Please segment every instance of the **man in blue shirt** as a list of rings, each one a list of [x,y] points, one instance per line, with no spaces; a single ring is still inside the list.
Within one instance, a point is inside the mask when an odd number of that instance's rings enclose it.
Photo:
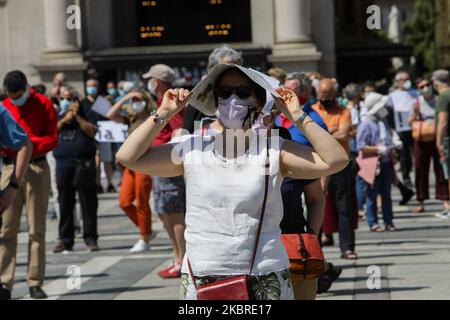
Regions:
[[[32,155],[33,147],[26,133],[17,123],[12,117],[7,109],[0,103],[0,148],[5,147],[18,151],[13,172],[8,184],[8,185],[0,185],[0,230],[2,227],[2,215],[4,211],[8,209],[16,196],[20,184],[27,170]],[[0,301],[11,299],[10,291],[4,288],[0,282]]]
[[[6,108],[0,103],[0,147],[5,147],[19,151],[17,155],[14,172],[8,185],[4,186],[0,186],[0,216],[11,204],[17,192],[18,187],[27,170],[29,161],[30,161],[33,147],[31,142],[30,142],[26,133],[17,123],[12,117]]]
[[[303,111],[308,114],[308,116],[320,126],[328,131],[327,127],[325,123],[318,113],[313,110],[310,102],[312,95],[312,83],[308,76],[304,73],[297,72],[289,75],[285,83],[285,87],[294,91],[299,99],[302,106]],[[279,127],[287,128],[291,136],[292,140],[304,145],[312,147],[312,146],[305,136],[300,132],[294,124],[282,115],[277,117],[275,124]]]

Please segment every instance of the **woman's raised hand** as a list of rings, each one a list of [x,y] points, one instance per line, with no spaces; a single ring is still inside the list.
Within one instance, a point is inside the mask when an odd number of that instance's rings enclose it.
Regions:
[[[284,88],[277,88],[276,90],[281,96],[281,98],[276,98],[276,104],[285,117],[289,119],[290,121],[294,122],[299,119],[299,118],[303,113],[299,100],[296,94],[292,90]]]
[[[191,96],[191,92],[189,90],[180,88],[182,89],[169,89],[164,95],[162,103],[158,111],[161,117],[166,118],[171,118],[185,108]]]

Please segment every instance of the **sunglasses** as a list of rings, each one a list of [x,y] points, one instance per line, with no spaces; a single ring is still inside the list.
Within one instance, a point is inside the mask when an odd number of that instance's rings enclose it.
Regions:
[[[233,93],[240,99],[246,99],[252,96],[253,88],[250,86],[239,86],[235,87],[229,86],[220,86],[216,91],[218,97],[222,99],[228,99]]]
[[[423,88],[427,87],[431,86],[431,83],[428,83],[426,84],[418,87],[419,90],[425,89]]]

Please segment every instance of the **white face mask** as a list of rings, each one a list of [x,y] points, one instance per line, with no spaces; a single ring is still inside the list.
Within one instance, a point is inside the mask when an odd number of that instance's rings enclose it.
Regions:
[[[140,101],[136,101],[138,102],[133,102],[132,104],[132,108],[133,112],[138,113],[144,110],[146,106],[146,104],[143,100],[142,102]]]
[[[403,84],[403,86],[404,90],[408,90],[411,89],[412,85],[412,82],[410,80],[406,80]]]
[[[379,119],[383,119],[388,116],[389,112],[388,114],[388,111],[385,107],[381,109],[377,112],[377,117],[378,115]]]
[[[152,80],[151,78],[148,82],[147,87],[148,91],[154,96],[156,96],[156,88],[157,87],[153,86]]]
[[[239,99],[236,95],[232,94],[228,99],[218,99],[218,118],[226,128],[233,129],[239,129],[243,127],[244,121],[249,115],[249,109],[252,105],[252,98],[243,99]]]

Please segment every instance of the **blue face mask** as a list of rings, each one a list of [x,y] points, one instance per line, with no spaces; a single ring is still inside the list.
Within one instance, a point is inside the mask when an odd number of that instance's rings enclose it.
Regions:
[[[90,86],[86,88],[86,91],[87,95],[92,96],[96,96],[98,92],[97,88],[92,86]]]
[[[60,113],[61,115],[67,113],[65,112],[69,111],[69,110],[71,103],[72,102],[67,99],[62,99],[61,101],[60,99],[59,105],[60,109]]]
[[[121,97],[126,95],[125,91],[123,89],[119,89],[119,94]]]
[[[109,88],[107,92],[108,92],[108,94],[112,96],[116,96],[117,92],[115,88]]]
[[[15,106],[20,107],[24,106],[26,103],[30,95],[29,90],[29,88],[28,85],[26,89],[20,98],[16,99],[11,99],[12,102]]]

